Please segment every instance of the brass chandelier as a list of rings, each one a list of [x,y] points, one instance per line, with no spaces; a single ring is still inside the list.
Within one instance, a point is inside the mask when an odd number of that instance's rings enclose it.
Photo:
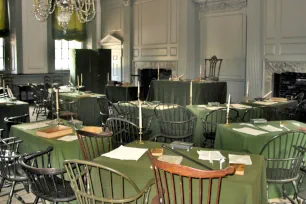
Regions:
[[[95,0],[33,0],[34,14],[37,20],[41,21],[45,21],[48,19],[49,15],[53,13],[57,7],[59,8],[57,18],[59,25],[63,27],[63,32],[66,33],[71,17],[74,11],[77,14],[78,18],[81,23],[85,23],[90,21],[94,19],[96,13],[95,6]]]

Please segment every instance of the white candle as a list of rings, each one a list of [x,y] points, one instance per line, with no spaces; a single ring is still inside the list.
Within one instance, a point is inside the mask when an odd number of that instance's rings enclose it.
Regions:
[[[138,90],[137,95],[139,99],[140,96],[140,82],[138,80]]]
[[[160,65],[158,63],[158,81],[160,78]]]
[[[247,97],[249,94],[249,81],[247,81],[246,94]]]
[[[77,74],[77,87],[81,86],[80,85],[79,80],[79,76]]]
[[[6,89],[7,91],[8,97],[11,97],[11,94],[9,90],[9,89],[8,85]]]
[[[200,79],[202,76],[202,65],[200,65]]]
[[[229,114],[229,110],[230,106],[231,95],[229,93],[228,99],[227,112],[227,114]]]
[[[8,87],[11,97],[14,97],[12,90],[9,88]]]
[[[141,101],[139,101],[139,128],[142,128],[142,114]]]
[[[192,96],[193,86],[192,88],[193,84],[191,80],[190,87],[190,105],[192,105]]]
[[[5,80],[3,80],[3,87],[5,90],[6,85],[5,87]]]
[[[107,73],[107,83],[108,85],[110,80],[109,79],[109,73]]]
[[[58,113],[59,109],[59,89],[56,89],[56,110]]]
[[[81,72],[81,87],[83,84],[83,76]]]

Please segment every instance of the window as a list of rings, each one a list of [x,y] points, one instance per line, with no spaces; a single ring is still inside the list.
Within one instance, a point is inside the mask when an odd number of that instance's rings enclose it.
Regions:
[[[0,38],[0,71],[4,71],[4,39],[2,38]]]
[[[78,49],[82,48],[82,43],[77,41],[56,40],[55,40],[55,70],[69,70],[71,65],[70,58],[70,51],[73,49]]]

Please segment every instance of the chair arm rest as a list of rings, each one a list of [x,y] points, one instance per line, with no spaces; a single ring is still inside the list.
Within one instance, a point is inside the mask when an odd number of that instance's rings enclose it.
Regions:
[[[306,148],[302,146],[298,146],[294,145],[293,147],[300,152],[300,153],[305,154],[306,150]]]

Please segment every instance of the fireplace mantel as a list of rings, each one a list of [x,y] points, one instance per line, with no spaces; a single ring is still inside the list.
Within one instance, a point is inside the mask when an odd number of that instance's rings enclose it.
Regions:
[[[264,79],[265,77],[264,85],[265,89],[264,92],[266,93],[273,89],[273,74],[276,73],[281,74],[279,73],[289,72],[306,73],[306,61],[265,61],[264,72]]]

